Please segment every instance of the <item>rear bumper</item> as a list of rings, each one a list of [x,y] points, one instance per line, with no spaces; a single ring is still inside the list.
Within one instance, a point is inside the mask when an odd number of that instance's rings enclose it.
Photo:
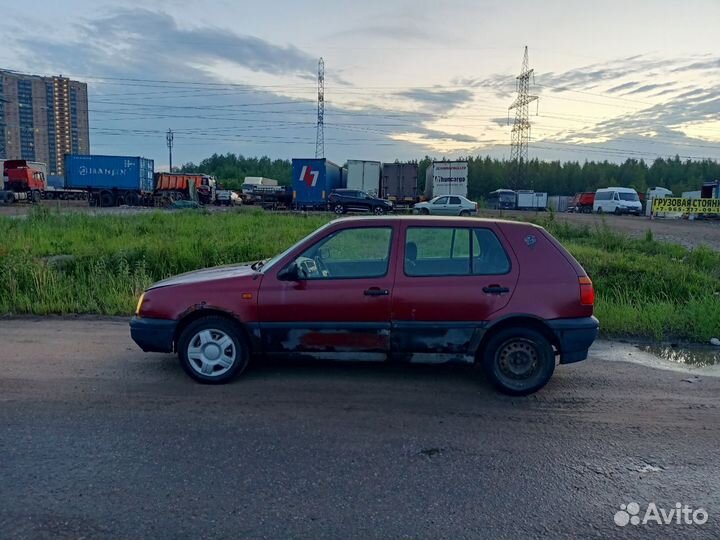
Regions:
[[[145,352],[173,352],[173,343],[175,332],[177,325],[177,321],[171,320],[147,318],[143,318],[135,316],[130,320],[130,329],[131,337],[136,344]]]
[[[592,315],[592,317],[565,319],[558,319],[546,321],[557,337],[560,347],[560,363],[565,364],[577,362],[586,359],[588,355],[588,350],[598,335],[599,331],[599,320]]]

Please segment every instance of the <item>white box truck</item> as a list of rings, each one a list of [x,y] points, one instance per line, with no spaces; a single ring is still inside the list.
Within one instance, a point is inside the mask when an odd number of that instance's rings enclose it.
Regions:
[[[466,197],[468,190],[467,184],[468,180],[468,162],[464,161],[435,161],[426,169],[426,178],[424,194],[429,199],[439,196],[446,195],[460,195]]]
[[[346,187],[349,189],[363,191],[373,196],[377,197],[381,195],[380,183],[381,175],[381,163],[377,161],[348,160],[347,165],[347,178]]]

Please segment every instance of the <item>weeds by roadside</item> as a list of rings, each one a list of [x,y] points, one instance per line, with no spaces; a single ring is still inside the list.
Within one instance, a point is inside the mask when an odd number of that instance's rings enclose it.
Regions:
[[[0,218],[0,313],[29,314],[94,313],[112,315],[130,315],[140,292],[152,282],[175,274],[209,266],[255,260],[275,255],[333,217],[321,215],[304,216],[259,212],[205,214],[196,212],[154,213],[120,216],[92,216],[80,214],[58,214],[41,208],[23,219]],[[675,338],[704,341],[716,335],[720,326],[720,254],[703,246],[690,251],[682,246],[655,241],[651,233],[640,239],[632,239],[611,231],[605,224],[595,228],[574,226],[555,220],[551,214],[539,222],[560,240],[584,266],[594,281],[597,293],[596,312],[606,335],[632,335],[657,338]]]

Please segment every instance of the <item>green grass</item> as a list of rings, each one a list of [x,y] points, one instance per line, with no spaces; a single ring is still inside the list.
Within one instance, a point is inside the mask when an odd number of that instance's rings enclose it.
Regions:
[[[158,279],[202,267],[259,259],[274,255],[332,218],[321,215],[306,216],[246,211],[208,214],[196,211],[94,216],[35,211],[26,219],[0,218],[0,314],[50,314],[93,313],[111,315],[126,315],[132,312],[137,297],[144,288]],[[720,254],[704,247],[688,250],[681,246],[655,241],[650,233],[641,239],[630,239],[606,228],[579,228],[557,222],[551,214],[540,223],[553,233],[576,257],[592,277],[597,291],[596,314],[600,319],[604,334],[704,341],[718,334],[720,322]]]

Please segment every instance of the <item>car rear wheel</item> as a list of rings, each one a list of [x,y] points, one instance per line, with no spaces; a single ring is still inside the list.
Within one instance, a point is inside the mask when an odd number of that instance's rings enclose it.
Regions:
[[[345,209],[343,205],[341,204],[336,204],[334,207],[334,212],[339,215],[345,213]]]
[[[209,384],[218,384],[227,382],[242,372],[248,364],[248,351],[244,338],[236,324],[229,320],[222,317],[208,316],[190,323],[183,331],[178,342],[178,355],[183,368],[189,376],[199,382]]]
[[[380,206],[376,206],[375,208],[374,206],[373,213],[376,215],[380,215],[384,214],[384,208]]]
[[[547,384],[553,373],[555,365],[555,355],[551,344],[541,333],[533,329],[520,327],[502,330],[495,335],[491,337],[484,350],[482,359],[483,369],[493,385],[503,392],[512,395],[526,395],[537,391]]]
[[[470,215],[470,212],[467,210],[461,210],[460,215],[461,216],[465,217]]]

